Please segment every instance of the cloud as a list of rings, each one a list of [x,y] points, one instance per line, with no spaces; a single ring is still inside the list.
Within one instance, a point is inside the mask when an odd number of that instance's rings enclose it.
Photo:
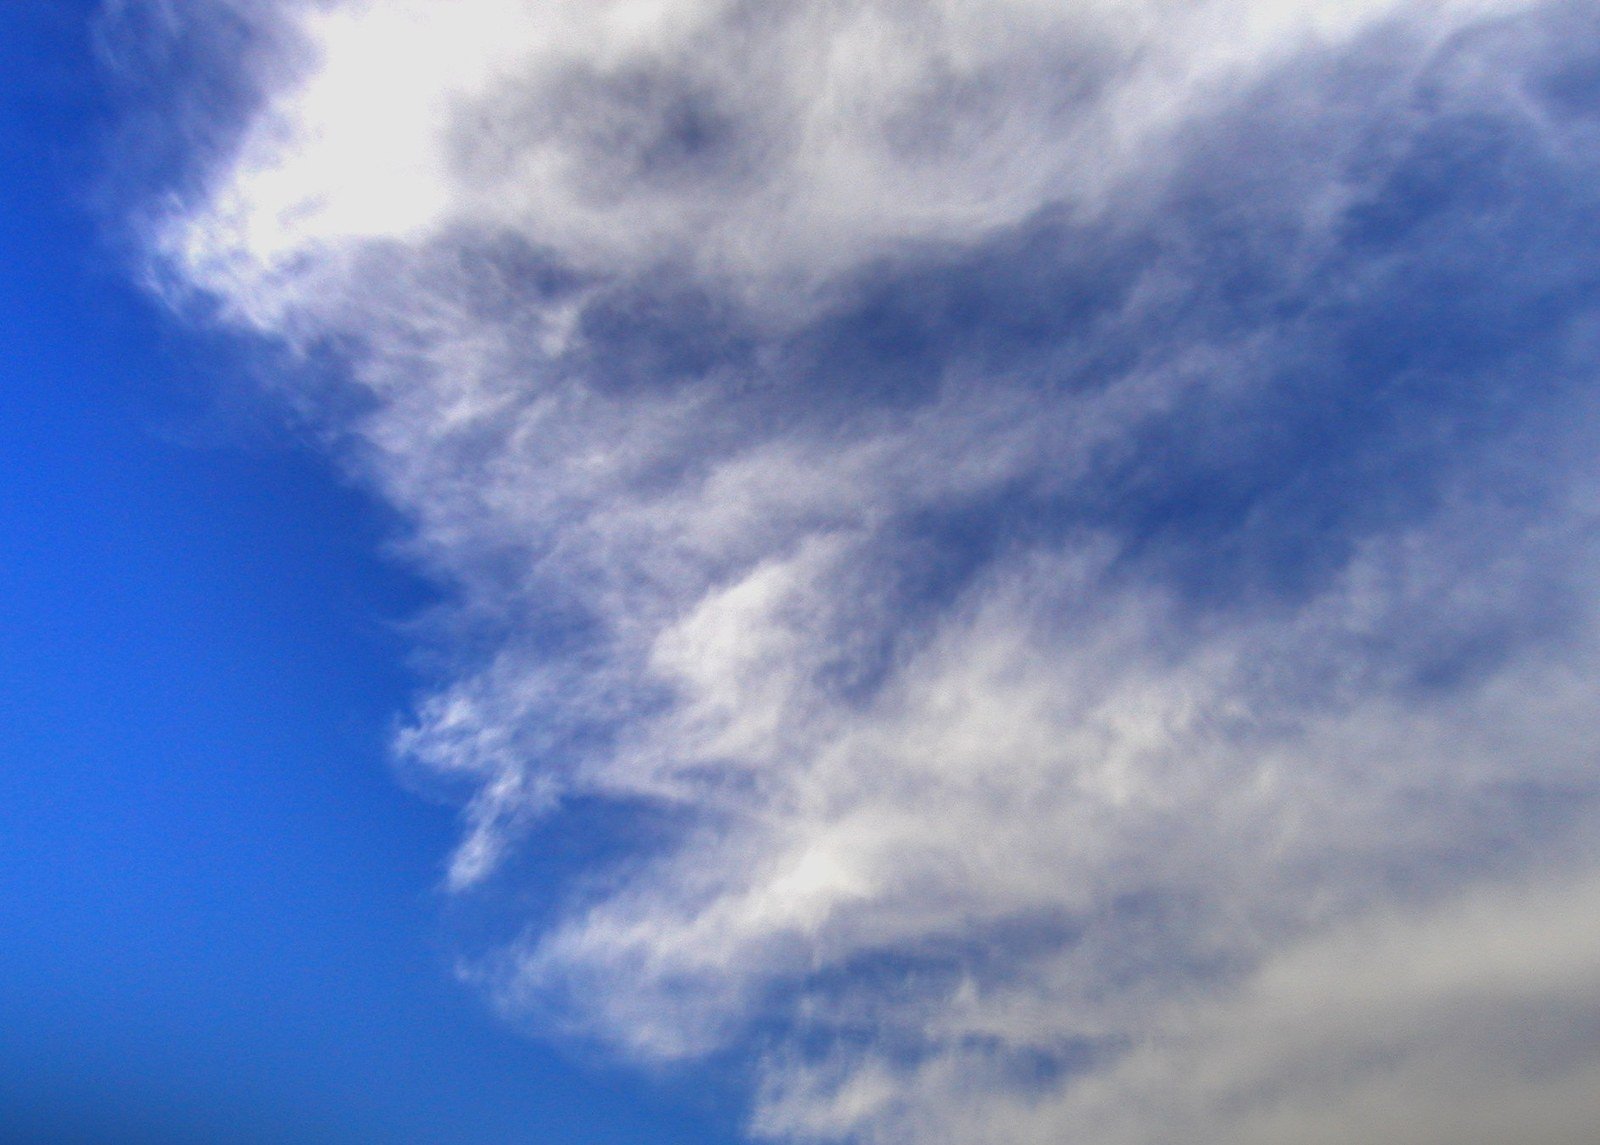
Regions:
[[[759,4],[384,1],[263,7],[274,50],[249,57],[261,95],[229,143],[194,156],[194,191],[148,229],[157,274],[243,328],[337,359],[360,402],[326,402],[346,460],[413,522],[407,551],[453,588],[457,673],[422,703],[397,748],[409,765],[465,782],[465,835],[448,877],[457,892],[492,895],[516,852],[585,800],[616,806],[620,848],[472,971],[509,1015],[647,1060],[688,1060],[740,1045],[762,1063],[753,1126],[772,1137],[884,1142],[1501,1139],[1510,1114],[1538,1140],[1570,1141],[1592,1112],[1594,943],[1580,906],[1593,896],[1597,486],[1594,281],[1600,100],[1581,6],[1471,3]],[[1495,946],[1495,928],[1538,938]]]
[[[305,58],[260,110],[214,183],[203,220],[181,219],[161,241],[198,282],[224,293],[242,316],[273,323],[307,291],[325,291],[358,246],[381,239],[417,246],[459,227],[518,237],[573,267],[597,273],[639,273],[667,261],[756,302],[774,293],[781,299],[909,243],[969,242],[1060,202],[1093,214],[1161,160],[1175,134],[1275,66],[1385,27],[1417,50],[1496,6],[1476,0],[1440,4],[1434,21],[1399,22],[1393,0],[1322,2],[1056,5],[1017,0],[979,6],[852,2],[813,8],[755,3],[590,3],[480,0],[441,19],[435,0],[288,5]]]
[[[762,1128],[786,1136],[836,1136],[869,1125],[865,1140],[1050,1142],[1079,1139],[1113,1143],[1179,1140],[1199,1142],[1363,1141],[1489,1143],[1513,1139],[1579,1143],[1591,1136],[1600,1066],[1595,1049],[1600,961],[1593,876],[1566,876],[1535,888],[1491,886],[1419,914],[1384,912],[1273,954],[1245,985],[1184,1000],[1154,1014],[1141,1044],[1066,1087],[1008,1084],[1002,1050],[1009,1038],[1029,1038],[1058,1019],[1036,994],[1021,1000],[1007,992],[981,1001],[991,1033],[953,1044],[945,1053],[897,1072],[892,1064],[853,1062],[847,1073],[806,1067],[786,1072],[770,1097]]]

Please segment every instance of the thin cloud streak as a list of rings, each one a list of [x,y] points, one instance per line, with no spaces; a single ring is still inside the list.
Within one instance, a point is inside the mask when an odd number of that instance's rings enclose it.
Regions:
[[[1539,1141],[1566,1141],[1593,1117],[1595,936],[1561,914],[1593,898],[1597,636],[1594,254],[1600,108],[1582,8],[1508,3],[848,4],[388,2],[270,7],[279,44],[235,147],[195,157],[203,190],[150,229],[154,265],[236,325],[340,358],[366,405],[338,425],[349,462],[414,522],[407,551],[454,588],[464,667],[398,739],[403,760],[471,786],[449,886],[473,894],[575,797],[658,808],[672,830],[471,971],[509,1015],[652,1062],[759,1048],[755,1130],[778,1138],[878,1142],[1477,1140],[1513,1109]],[[1548,959],[1494,945],[1497,926],[1545,935]]]

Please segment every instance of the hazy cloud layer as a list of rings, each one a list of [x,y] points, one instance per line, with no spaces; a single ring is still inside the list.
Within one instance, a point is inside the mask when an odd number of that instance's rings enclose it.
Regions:
[[[616,850],[474,973],[511,1014],[654,1061],[740,1048],[762,1061],[753,1125],[773,1137],[874,1142],[1580,1142],[1600,1114],[1595,754],[1600,320],[1600,24],[1582,4],[1343,2],[646,3],[385,0],[257,5],[232,13],[252,50],[227,57],[261,96],[224,145],[192,155],[190,187],[148,230],[156,278],[175,296],[209,299],[227,321],[338,360],[358,401],[327,401],[349,461],[415,523],[407,550],[454,589],[457,677],[421,703],[399,751],[470,790],[451,885],[490,888],[508,857],[590,803],[613,806]]]

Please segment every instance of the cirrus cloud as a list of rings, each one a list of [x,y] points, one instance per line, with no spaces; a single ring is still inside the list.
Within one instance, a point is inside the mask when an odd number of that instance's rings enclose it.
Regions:
[[[421,704],[397,748],[412,765],[466,781],[465,833],[448,878],[461,894],[493,887],[506,860],[581,799],[668,821],[470,971],[509,1014],[649,1060],[680,1060],[745,1046],[760,1063],[753,1127],[777,1138],[874,1142],[1504,1140],[1577,1141],[1595,1112],[1593,887],[1597,487],[1595,270],[1600,115],[1592,16],[1579,6],[1473,2],[828,3],[283,2],[256,14],[280,48],[259,56],[261,98],[227,149],[195,156],[197,191],[149,230],[162,280],[212,302],[225,320],[301,349],[332,348],[363,404],[338,425],[348,462],[413,522],[407,551],[454,588],[461,671]]]

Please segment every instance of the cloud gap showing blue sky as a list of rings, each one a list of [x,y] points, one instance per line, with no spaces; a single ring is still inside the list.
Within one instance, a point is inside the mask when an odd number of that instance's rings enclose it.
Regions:
[[[177,59],[175,112],[129,122],[172,162],[126,210],[153,288],[179,309],[319,365],[281,384],[337,457],[407,522],[397,546],[449,596],[427,631],[441,675],[395,739],[402,770],[461,795],[463,830],[446,885],[500,915],[500,941],[462,956],[462,974],[515,1024],[652,1067],[751,1068],[750,1133],[775,1140],[883,1143],[1585,1142],[1600,1111],[1600,785],[1596,765],[1600,487],[1600,21],[1587,5],[1506,0],[1160,0],[772,3],[749,0],[343,0],[177,5],[129,0],[104,12],[111,58]],[[519,888],[521,860],[580,830],[597,834],[557,888]],[[194,97],[215,74],[233,95],[209,116]]]

